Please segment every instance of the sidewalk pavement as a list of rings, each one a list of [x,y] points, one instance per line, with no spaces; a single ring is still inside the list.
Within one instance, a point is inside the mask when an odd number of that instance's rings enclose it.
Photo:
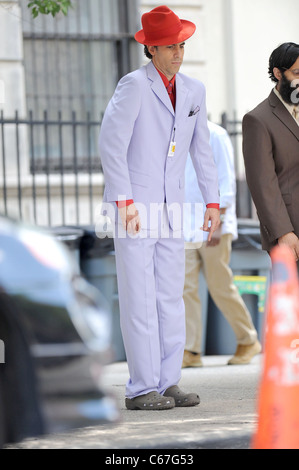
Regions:
[[[254,432],[257,419],[256,411],[257,405],[258,387],[260,380],[262,355],[255,357],[250,364],[238,366],[228,366],[227,361],[230,356],[203,356],[204,367],[182,369],[182,377],[179,385],[185,391],[198,393],[202,402],[199,406],[187,408],[178,408],[162,411],[130,411],[125,408],[124,391],[128,375],[127,362],[117,362],[106,367],[106,378],[107,390],[112,391],[119,403],[121,418],[119,424],[90,427],[68,432],[50,435],[39,439],[29,439],[12,447],[20,449],[249,449],[252,436]]]

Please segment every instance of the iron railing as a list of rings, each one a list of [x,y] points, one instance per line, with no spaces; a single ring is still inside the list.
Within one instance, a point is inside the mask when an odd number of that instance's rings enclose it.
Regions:
[[[236,201],[236,212],[238,217],[243,218],[253,218],[253,208],[251,195],[246,181],[244,167],[242,151],[242,120],[237,118],[235,111],[231,119],[227,113],[222,113],[220,125],[226,129],[231,138],[234,150],[236,181],[237,192]]]
[[[78,119],[74,111],[69,119],[63,119],[60,111],[56,119],[50,118],[45,110],[43,119],[35,119],[31,111],[27,118],[20,117],[18,112],[10,119],[5,118],[1,111],[0,118],[0,212],[8,216],[12,215],[20,220],[24,219],[23,202],[26,195],[27,203],[30,198],[31,211],[30,222],[40,225],[37,210],[38,202],[43,198],[47,214],[42,224],[50,226],[57,224],[57,211],[60,211],[60,224],[65,225],[67,221],[66,212],[70,193],[75,207],[73,219],[67,223],[79,225],[82,218],[80,212],[80,201],[82,197],[82,185],[89,217],[84,213],[84,221],[92,224],[94,220],[94,196],[99,203],[103,188],[103,178],[100,160],[97,150],[97,144],[101,118],[97,121],[92,120],[88,112],[85,120]],[[242,135],[241,121],[234,118],[230,120],[225,112],[221,118],[220,124],[227,130],[232,140],[235,152],[235,163],[237,179],[237,216],[244,218],[251,218],[252,205],[251,198],[246,182],[238,177],[240,173],[240,139]],[[13,166],[13,174],[9,173],[7,167],[13,154],[14,159]],[[72,179],[72,183],[65,184],[68,174]],[[79,179],[85,174],[84,183]],[[7,135],[8,127],[12,132]],[[53,212],[56,216],[53,223]],[[65,197],[68,193],[68,202]]]
[[[37,211],[38,194],[37,187],[37,182],[43,175],[43,196],[46,200],[47,214],[47,225],[52,226],[51,196],[53,185],[60,194],[61,205],[61,223],[65,224],[66,218],[65,213],[66,175],[72,175],[73,185],[72,191],[74,199],[76,216],[73,223],[78,223],[80,219],[79,211],[80,187],[79,177],[85,175],[85,183],[89,205],[90,222],[93,217],[92,211],[94,192],[93,174],[102,174],[100,160],[96,151],[100,121],[92,121],[88,112],[85,120],[78,120],[74,111],[70,119],[62,119],[62,115],[59,111],[57,119],[49,119],[46,110],[42,119],[35,120],[31,111],[28,118],[21,118],[17,110],[13,118],[5,118],[1,110],[0,119],[0,153],[1,157],[0,178],[0,189],[2,208],[0,205],[0,211],[10,217],[9,202],[13,197],[17,206],[13,211],[13,215],[22,220],[24,217],[22,203],[26,185],[26,197],[32,197],[33,223],[38,224]],[[13,171],[8,172],[8,166],[11,160],[13,156]],[[69,183],[66,191],[71,192]],[[55,183],[52,175],[56,175]],[[39,142],[38,149],[36,143],[37,139]],[[8,135],[8,129],[12,132]],[[97,196],[100,189],[97,188]]]

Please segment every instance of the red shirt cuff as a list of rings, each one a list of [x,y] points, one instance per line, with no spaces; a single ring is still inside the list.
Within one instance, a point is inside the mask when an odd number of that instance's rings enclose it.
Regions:
[[[208,208],[215,208],[219,210],[220,210],[220,204],[214,203],[210,203],[205,206]]]
[[[134,202],[131,198],[130,200],[116,201],[117,206],[118,208],[122,208],[128,206]]]

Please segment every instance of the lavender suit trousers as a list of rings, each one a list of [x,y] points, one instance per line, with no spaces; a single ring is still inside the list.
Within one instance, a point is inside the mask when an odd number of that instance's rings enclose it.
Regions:
[[[124,238],[115,237],[115,247],[120,309],[120,321],[130,377],[127,383],[126,396],[130,398],[153,391],[163,394],[167,388],[178,383],[181,377],[181,370],[185,341],[185,311],[183,297],[185,270],[184,243],[183,237],[174,237],[170,230],[169,236],[152,238],[148,231],[148,236],[143,237],[139,234],[133,238],[128,235]]]

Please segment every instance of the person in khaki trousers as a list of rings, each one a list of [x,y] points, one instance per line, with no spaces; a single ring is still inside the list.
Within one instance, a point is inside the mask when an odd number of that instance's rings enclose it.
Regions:
[[[237,223],[235,203],[236,190],[233,148],[229,137],[225,129],[209,121],[210,142],[218,172],[220,195],[221,228],[213,234],[212,241],[207,241],[207,237],[203,234],[198,216],[202,199],[200,192],[196,185],[196,178],[191,159],[187,161],[185,176],[186,209],[184,215],[185,261],[185,274],[184,297],[186,321],[186,341],[182,367],[199,367],[203,365],[201,358],[202,349],[201,345],[202,335],[201,304],[198,292],[199,273],[202,269],[212,298],[231,326],[235,334],[237,342],[237,349],[234,356],[229,360],[227,364],[248,364],[253,357],[261,351],[261,346],[257,338],[257,332],[252,322],[251,316],[233,281],[233,276],[229,265],[233,239],[237,239]]]

